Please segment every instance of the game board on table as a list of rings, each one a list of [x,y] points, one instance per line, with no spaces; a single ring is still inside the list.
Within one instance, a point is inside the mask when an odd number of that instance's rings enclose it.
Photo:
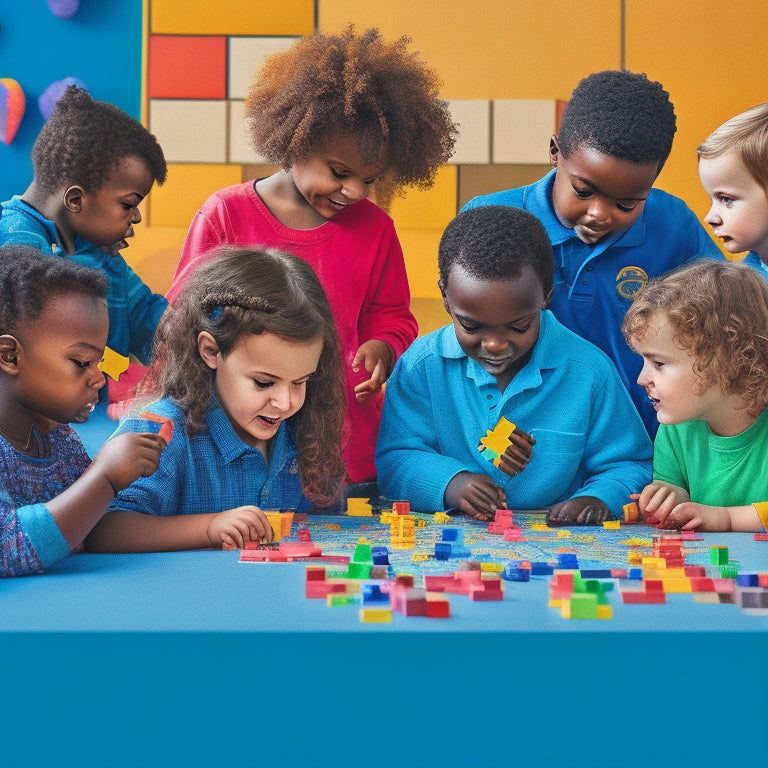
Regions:
[[[412,546],[401,547],[393,544],[391,524],[387,521],[387,510],[383,509],[384,517],[379,512],[366,516],[339,515],[335,516],[309,515],[294,519],[288,540],[295,540],[299,531],[305,528],[313,542],[331,562],[336,558],[350,558],[362,538],[374,546],[387,547],[391,575],[444,573],[458,569],[458,560],[467,559],[500,564],[516,561],[557,565],[560,554],[576,555],[578,568],[586,571],[620,569],[627,570],[633,557],[652,553],[652,530],[644,526],[623,525],[613,530],[601,527],[547,527],[544,512],[513,512],[514,524],[521,529],[518,541],[508,541],[499,533],[490,533],[488,524],[459,515],[446,519],[439,514],[409,513],[415,523],[415,541]],[[458,528],[467,553],[459,558],[438,559],[434,554],[446,528]],[[693,538],[686,543],[687,564],[708,564],[708,548]]]

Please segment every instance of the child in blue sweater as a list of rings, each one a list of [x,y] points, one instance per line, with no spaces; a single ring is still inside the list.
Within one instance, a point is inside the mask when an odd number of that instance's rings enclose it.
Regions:
[[[69,422],[84,422],[92,412],[105,379],[98,367],[107,337],[106,278],[100,273],[62,259],[52,259],[27,246],[11,245],[0,247],[0,577],[39,573],[77,549],[117,493],[139,477],[154,472],[165,443],[154,434],[130,434],[112,438],[99,451],[92,462]]]
[[[415,510],[434,511],[453,507],[481,521],[492,517],[497,508],[546,509],[550,524],[598,524],[621,512],[623,504],[650,481],[652,444],[610,359],[595,346],[563,327],[546,308],[552,293],[554,265],[550,243],[542,224],[530,213],[507,206],[487,206],[461,213],[446,227],[439,248],[439,286],[452,323],[415,341],[398,362],[386,388],[383,416],[377,447],[377,468],[381,493],[389,499],[408,499]],[[485,459],[477,444],[503,416],[518,427],[497,466]]]

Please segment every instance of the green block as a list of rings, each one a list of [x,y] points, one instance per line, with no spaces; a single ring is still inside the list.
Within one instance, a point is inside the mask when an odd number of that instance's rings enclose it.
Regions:
[[[372,567],[372,563],[366,563],[350,562],[346,576],[349,578],[366,579],[370,577],[370,572]]]
[[[372,556],[372,544],[358,543],[355,548],[354,554],[352,558],[352,562],[359,563],[366,563],[371,564],[373,563]]]
[[[597,595],[593,593],[583,593],[573,593],[570,599],[570,619],[596,619],[598,616],[597,608],[598,604]]]
[[[738,567],[734,565],[720,565],[719,568],[721,578],[727,578],[736,579],[738,575]]]
[[[712,546],[710,549],[710,563],[713,565],[724,565],[728,563],[729,559],[728,548],[724,546]]]

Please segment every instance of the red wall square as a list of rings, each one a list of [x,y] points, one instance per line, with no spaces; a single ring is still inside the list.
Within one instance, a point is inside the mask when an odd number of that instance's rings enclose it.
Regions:
[[[155,35],[150,37],[148,51],[148,98],[226,99],[227,85],[227,38],[223,36],[210,37],[196,36],[173,36]]]

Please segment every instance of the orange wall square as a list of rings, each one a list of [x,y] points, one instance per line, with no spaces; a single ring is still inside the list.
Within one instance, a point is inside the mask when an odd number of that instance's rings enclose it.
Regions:
[[[150,98],[182,98],[221,99],[226,98],[227,58],[227,38],[223,36],[170,36],[154,35],[149,38],[148,57],[148,94]]]

